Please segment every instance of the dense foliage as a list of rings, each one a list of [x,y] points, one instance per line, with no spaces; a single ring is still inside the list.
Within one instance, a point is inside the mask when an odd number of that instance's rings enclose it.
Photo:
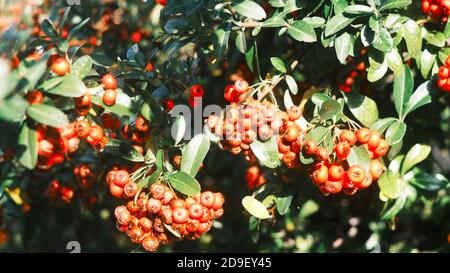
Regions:
[[[450,0],[319,0],[161,1],[116,0],[74,1],[37,1],[3,1],[0,12],[0,251],[69,251],[72,241],[80,242],[81,251],[127,252],[132,251],[187,252],[243,251],[274,252],[448,252],[450,241],[450,202],[448,177],[450,173],[450,49],[447,44],[450,37]]]

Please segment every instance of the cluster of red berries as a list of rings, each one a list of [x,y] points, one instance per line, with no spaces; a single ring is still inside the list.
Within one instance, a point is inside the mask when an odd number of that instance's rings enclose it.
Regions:
[[[91,169],[88,165],[84,164],[80,164],[73,169],[73,173],[76,181],[79,186],[83,189],[88,189],[92,187],[94,180],[94,175],[91,170]]]
[[[114,105],[116,103],[117,95],[117,91],[118,83],[114,76],[111,74],[106,74],[102,77],[101,81],[103,85],[104,90],[105,90],[103,95],[102,100],[105,105],[110,106]]]
[[[132,242],[141,244],[146,251],[156,251],[160,245],[168,244],[174,240],[183,238],[192,239],[197,239],[202,234],[210,230],[213,220],[223,215],[223,208],[224,198],[222,194],[209,191],[202,192],[199,196],[184,198],[186,199],[177,198],[174,191],[162,184],[152,184],[148,193],[141,192],[136,200],[129,200],[126,206],[122,205],[115,208],[115,213],[118,229],[122,232],[126,232]]]
[[[77,135],[75,129],[74,124],[70,124],[62,128],[56,128],[43,125],[38,125],[36,129],[37,138],[38,144],[38,166],[40,169],[49,170],[53,165],[61,163],[65,160],[66,154],[70,154],[78,150],[80,140]]]
[[[293,106],[285,112],[280,110],[277,106],[267,101],[261,102],[255,101],[251,101],[245,104],[233,104],[229,105],[223,119],[215,115],[209,116],[207,122],[210,131],[223,139],[222,146],[227,150],[236,155],[243,152],[246,160],[252,163],[255,158],[249,146],[256,140],[266,141],[273,136],[276,136],[280,157],[289,169],[298,165],[299,161],[298,154],[300,150],[305,134],[297,123],[301,116],[301,112],[298,106]]]
[[[339,140],[335,145],[331,154],[323,147],[318,147],[317,143],[313,140],[307,140],[304,145],[304,153],[315,158],[315,162],[309,172],[313,183],[325,194],[336,194],[342,190],[347,194],[351,195],[355,193],[360,189],[368,188],[374,180],[378,179],[384,170],[384,166],[377,158],[385,156],[389,149],[389,144],[381,136],[379,132],[370,130],[366,128],[361,128],[356,133],[350,130],[345,130],[340,133]],[[369,172],[366,172],[360,165],[354,165],[350,166],[346,160],[350,153],[351,146],[361,144],[365,146],[369,153],[369,155],[372,160]]]
[[[446,60],[444,65],[439,68],[438,73],[439,78],[437,82],[438,87],[442,89],[443,91],[450,92],[450,55]]]
[[[266,183],[267,182],[265,176],[264,178],[264,173],[263,173],[258,165],[251,165],[253,166],[249,166],[246,170],[245,179],[247,183],[248,189],[252,190]]]
[[[133,147],[139,151],[142,155],[145,152],[142,146],[150,137],[150,133],[151,125],[149,121],[140,115],[136,117],[135,121],[129,124],[125,124],[121,129],[121,133],[122,137],[129,140],[133,143]]]
[[[65,186],[62,186],[58,180],[52,180],[49,185],[47,189],[47,195],[50,199],[50,202],[54,205],[60,205],[58,206],[70,204],[74,198],[75,194],[75,192],[73,188]]]
[[[203,97],[204,93],[204,88],[199,84],[197,84],[190,87],[189,92],[188,104],[192,107],[194,107],[198,106],[198,100],[195,98],[199,98]]]
[[[356,78],[362,76],[360,77],[366,78],[365,74],[366,74],[365,68],[365,64],[364,62],[360,62],[356,67],[347,74],[343,83],[339,85],[339,89],[344,92],[348,92],[347,93],[351,92],[351,88],[354,83]]]
[[[130,180],[130,175],[127,170],[121,169],[123,170],[113,170],[109,171],[106,177],[106,182],[110,189],[110,193],[117,198],[126,198],[124,197],[132,198],[135,196],[139,189],[138,185],[134,182]]]
[[[422,11],[430,16],[435,20],[441,21],[441,22],[445,23],[448,21],[448,17],[450,14],[450,0],[422,0]]]
[[[245,99],[246,98],[246,94],[249,88],[249,85],[247,81],[243,80],[236,80],[234,84],[226,86],[224,93],[224,96],[225,100],[231,103],[237,103]]]
[[[96,124],[92,124],[84,118],[83,120],[79,120],[74,123],[75,132],[78,137],[85,140],[95,149],[101,152],[105,147],[108,141],[108,137],[104,134],[103,128]]]

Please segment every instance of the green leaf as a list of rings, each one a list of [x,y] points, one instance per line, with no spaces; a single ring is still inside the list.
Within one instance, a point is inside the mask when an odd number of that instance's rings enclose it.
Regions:
[[[390,52],[393,48],[394,44],[394,42],[388,30],[384,28],[382,28],[379,34],[374,42],[373,47],[381,51],[386,53]]]
[[[445,46],[446,40],[445,35],[440,32],[439,32],[435,34],[429,33],[427,33],[424,38],[428,43],[435,46],[439,48],[441,48]]]
[[[287,31],[289,35],[297,41],[309,43],[317,41],[317,37],[313,27],[312,27],[306,22],[299,20],[300,21],[295,21],[293,24],[289,26]]]
[[[156,154],[156,165],[157,169],[163,171],[164,169],[164,151],[161,149],[159,149]]]
[[[331,97],[322,93],[315,93],[311,98],[311,100],[315,105],[319,107],[326,101],[331,99]]]
[[[150,175],[141,180],[138,184],[139,188],[142,188],[146,186],[148,187],[157,182],[161,175],[163,174],[162,171],[161,171],[157,169]]]
[[[182,171],[178,171],[171,174],[169,176],[170,185],[176,190],[179,192],[188,196],[194,196],[199,194],[201,189],[201,187],[198,181],[192,176]]]
[[[262,7],[255,2],[250,0],[245,0],[243,1],[232,5],[233,9],[238,13],[246,17],[256,20],[261,20],[265,18],[266,18],[266,13]]]
[[[42,31],[48,36],[52,38],[56,38],[57,36],[57,32],[55,28],[51,22],[47,19],[44,19],[44,20],[41,24]]]
[[[283,27],[286,23],[282,16],[277,15],[273,15],[275,16],[269,18],[263,22],[262,27],[274,27],[276,28]]]
[[[390,170],[388,170],[385,172],[379,177],[378,182],[380,189],[385,196],[391,199],[395,199],[399,197],[400,193],[400,178],[399,173],[395,173]]]
[[[408,115],[411,112],[427,104],[431,103],[431,97],[430,92],[433,87],[433,83],[430,81],[426,81],[419,86],[411,96],[409,99],[405,112],[404,116]]]
[[[258,140],[254,141],[250,146],[251,149],[260,162],[265,166],[269,168],[275,168],[279,166],[280,165],[280,161],[278,155],[278,147],[274,137],[273,137],[268,140],[264,142],[262,142]]]
[[[18,157],[20,164],[29,169],[34,169],[36,165],[38,157],[38,144],[36,132],[33,128],[29,127],[25,122],[20,132],[18,142],[19,146],[19,150],[22,150]]]
[[[445,28],[444,33],[443,33],[446,39],[449,39],[450,37],[450,22],[447,22]]]
[[[184,135],[186,128],[186,124],[184,116],[180,115],[176,118],[176,119],[174,123],[171,128],[171,135],[175,142],[174,144],[177,145],[182,139]]]
[[[216,56],[223,56],[226,52],[228,48],[229,38],[230,35],[229,24],[225,27],[228,29],[224,30],[226,29],[220,27],[215,30],[214,33],[213,39],[214,43],[214,51]]]
[[[66,75],[62,78],[61,82],[55,86],[53,85],[59,81],[61,77],[55,78],[53,81],[53,78],[49,80],[50,82],[42,84],[43,89],[42,90],[47,93],[52,94],[68,97],[79,97],[83,95],[88,91],[83,81],[81,80],[75,75],[71,73]]]
[[[259,219],[267,219],[271,218],[271,216],[264,205],[259,201],[258,200],[251,196],[247,196],[242,199],[242,204],[243,206],[250,214]]]
[[[79,79],[82,79],[86,77],[89,73],[92,67],[92,59],[90,56],[86,55],[79,58],[73,63],[71,67],[72,73],[73,73],[78,76]]]
[[[189,174],[192,176],[196,175],[202,163],[208,152],[210,147],[210,143],[206,135],[199,134],[194,137],[184,148],[182,152],[182,157],[180,170]]]
[[[386,140],[390,145],[394,145],[400,142],[403,138],[406,132],[407,126],[404,122],[398,121],[394,121],[389,127],[386,132]]]
[[[270,60],[274,68],[281,72],[282,73],[286,73],[287,71],[284,63],[280,58],[276,57],[271,57]]]
[[[345,17],[343,13],[336,15],[329,20],[326,25],[325,30],[325,36],[328,37],[338,32],[346,27],[351,23],[352,23],[355,18],[354,17],[350,18]]]
[[[384,220],[392,220],[403,208],[406,202],[406,195],[401,195],[394,201],[390,201],[389,204],[392,204],[385,210],[384,210],[381,216],[381,219]]]
[[[286,75],[285,78],[287,84],[290,91],[293,95],[296,95],[298,92],[298,86],[294,78],[290,75]]]
[[[397,48],[394,47],[391,51],[391,52],[385,54],[388,66],[394,73],[400,73],[400,72],[403,68],[403,63],[402,58],[398,52]]]
[[[246,42],[245,33],[242,31],[237,34],[235,42],[236,47],[239,51],[240,52],[244,54],[247,52],[247,46]]]
[[[280,196],[276,198],[276,206],[277,210],[280,215],[283,215],[287,213],[292,202],[293,197],[292,195],[288,195],[286,196]]]
[[[318,143],[321,143],[330,132],[330,129],[326,127],[320,126],[318,126],[310,131],[307,135],[306,138],[306,140],[313,140]]]
[[[325,25],[326,21],[325,19],[321,17],[314,16],[312,17],[308,17],[301,19],[305,22],[308,23],[311,27],[316,28],[317,28],[321,27]]]
[[[76,35],[90,20],[90,18],[87,18],[80,23],[71,29],[71,30],[68,35],[68,40],[69,40],[75,36],[73,35]]]
[[[428,145],[416,144],[410,149],[406,155],[402,165],[401,172],[402,176],[409,171],[412,167],[426,159],[429,155],[431,151],[431,147]]]
[[[134,162],[143,162],[144,160],[144,156],[140,154],[137,150],[127,143],[116,139],[110,138],[109,138],[107,144],[105,148],[105,152],[111,153],[111,154],[119,156],[124,159]]]
[[[332,100],[328,100],[323,103],[322,104],[319,111],[319,115],[322,121],[323,120],[328,120],[332,119],[334,120],[341,114],[343,109],[342,108],[340,103],[335,100],[331,99]]]
[[[307,200],[302,206],[299,213],[299,217],[300,219],[304,219],[312,215],[318,211],[319,211],[320,207],[319,206],[316,202],[312,200]]]
[[[420,70],[422,77],[427,78],[429,78],[428,77],[433,66],[436,61],[436,54],[431,53],[428,49],[424,49],[421,56],[420,61]]]
[[[361,15],[369,15],[373,13],[373,9],[371,7],[364,5],[349,5],[351,6],[347,6],[344,10],[345,13]]]
[[[359,121],[365,126],[368,127],[372,126],[378,119],[379,114],[378,109],[376,104],[373,100],[366,96],[355,93],[347,93],[349,94],[344,94],[344,98],[347,105],[350,110],[355,117]]]
[[[432,174],[426,173],[419,169],[420,168],[415,168],[413,169],[414,175],[414,177],[408,181],[411,184],[420,189],[431,192],[436,192],[447,187],[449,183],[449,181],[446,177],[441,174]]]
[[[293,103],[292,97],[291,97],[289,92],[286,90],[284,93],[283,99],[284,105],[286,109],[289,109],[296,104]]]
[[[25,90],[29,90],[35,88],[35,86],[45,73],[47,69],[47,65],[46,62],[39,62],[26,69],[26,70],[21,73],[24,77],[19,83],[18,89]]]
[[[383,78],[386,73],[388,69],[388,65],[387,58],[384,58],[382,63],[379,64],[379,66],[375,66],[371,65],[368,70],[367,73],[368,73],[367,76],[368,81],[373,82],[375,82]]]
[[[381,134],[394,122],[398,119],[390,117],[389,117],[387,118],[381,119],[375,122],[370,128],[370,130],[374,130],[379,132]]]
[[[421,50],[422,46],[422,42],[421,31],[419,25],[413,20],[407,20],[402,26],[407,47],[408,51],[408,52],[413,58],[417,58],[420,57]]]
[[[341,64],[346,64],[347,62],[346,60],[349,55],[353,52],[354,42],[355,44],[355,39],[352,35],[345,31],[342,35],[338,36],[335,40],[335,49],[337,57]]]
[[[397,74],[395,76],[394,83],[393,96],[396,109],[400,119],[405,115],[406,109],[413,90],[414,80],[411,72],[408,66],[404,65],[402,70]]]
[[[129,108],[124,105],[117,103],[116,103],[112,106],[108,106],[103,103],[102,98],[103,97],[97,96],[92,96],[92,103],[102,107],[103,108],[108,111],[116,114],[120,116],[130,116],[133,114],[132,113]]]
[[[142,106],[140,110],[140,113],[148,120],[153,123],[158,124],[162,124],[164,120],[165,115],[162,108],[160,104],[159,105],[151,95]],[[165,92],[166,87],[165,84],[154,91],[153,93]]]
[[[412,4],[412,0],[388,0],[383,2],[386,2],[381,6],[380,11],[383,11],[391,9],[395,9],[399,8],[403,9]]]
[[[347,158],[347,161],[350,167],[351,166],[358,165],[362,167],[367,174],[368,174],[371,163],[371,161],[369,153],[366,148],[362,145],[357,145],[359,146],[353,146],[351,149],[349,154]]]
[[[59,128],[63,127],[69,123],[67,116],[59,109],[55,107],[43,104],[34,104],[36,105],[31,105],[27,108],[26,112],[28,116],[36,121],[36,122],[53,127]]]

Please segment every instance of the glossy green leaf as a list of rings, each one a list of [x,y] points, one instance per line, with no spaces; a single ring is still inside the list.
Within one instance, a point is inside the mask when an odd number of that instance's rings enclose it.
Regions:
[[[416,58],[420,57],[421,50],[422,46],[422,42],[421,31],[419,25],[413,20],[408,20],[403,24],[403,28],[404,36],[409,54],[414,58]]]
[[[66,115],[62,111],[55,107],[49,105],[41,104],[34,104],[36,105],[31,105],[27,108],[26,112],[28,116],[36,121],[36,122],[53,127],[60,128],[68,124],[69,121]]]
[[[370,167],[371,161],[369,153],[366,148],[362,145],[357,145],[359,146],[354,146],[352,147],[348,156],[347,159],[349,166],[359,165],[360,166],[364,169],[366,173],[368,172]]]
[[[347,62],[346,60],[349,55],[353,52],[354,42],[355,44],[355,39],[352,35],[345,31],[342,35],[338,36],[335,40],[335,50],[337,57],[341,64],[346,64]]]
[[[346,103],[348,107],[357,120],[361,122],[365,127],[371,127],[378,119],[379,114],[378,109],[376,104],[373,100],[366,96],[355,93],[347,93],[344,97]]]
[[[25,122],[21,130],[20,130],[18,142],[20,152],[18,156],[18,161],[19,159],[20,164],[29,169],[34,169],[36,165],[38,157],[38,145],[37,136],[35,130],[29,126]]]
[[[134,148],[129,144],[125,142],[116,139],[110,138],[109,138],[106,146],[105,147],[105,152],[107,152],[133,162],[143,162],[144,160],[144,156],[142,155]]]
[[[390,170],[388,170],[385,172],[379,177],[378,182],[380,189],[385,196],[391,199],[395,199],[399,197],[400,193],[400,178],[399,173],[395,173]]]
[[[290,91],[293,95],[296,95],[298,92],[298,86],[294,78],[290,75],[286,75],[285,78],[287,84]]]
[[[183,149],[180,170],[192,176],[196,175],[202,163],[208,152],[210,147],[210,143],[206,135],[199,134],[195,136]]]
[[[170,185],[177,191],[188,196],[194,196],[199,194],[201,189],[201,187],[198,181],[192,176],[182,171],[178,171],[171,174],[169,176]]]
[[[67,74],[66,76],[62,77],[62,81],[58,84],[56,86],[52,86],[53,82],[49,83],[49,89],[44,88],[43,91],[47,93],[52,94],[68,97],[79,97],[83,95],[87,92],[87,89],[85,85],[82,80],[79,79],[76,75],[72,74]],[[60,81],[55,79],[55,82]],[[44,83],[44,87],[46,87],[45,85]]]
[[[289,35],[297,41],[309,43],[317,41],[317,37],[313,27],[312,27],[306,22],[299,20],[300,21],[295,21],[293,24],[289,26],[287,31]]]
[[[259,201],[258,200],[251,196],[247,196],[242,199],[242,204],[243,206],[250,214],[259,219],[267,219],[271,218],[271,216],[264,205]]]
[[[92,67],[92,58],[89,56],[86,55],[79,58],[72,64],[71,69],[73,74],[77,75],[79,79],[84,79],[89,73]]]
[[[346,27],[350,24],[352,23],[355,18],[353,17],[348,18],[344,16],[345,15],[341,13],[336,15],[329,20],[326,25],[325,30],[325,36],[327,37],[332,35],[338,32]]]
[[[386,132],[385,136],[386,140],[390,145],[394,145],[400,142],[403,138],[406,132],[407,126],[404,122],[398,121],[394,121],[389,127]]]
[[[250,147],[252,151],[261,163],[263,165],[269,168],[275,168],[279,166],[280,165],[280,161],[278,155],[278,147],[277,145],[274,137],[273,137],[268,140],[264,142],[257,140],[250,144]]]
[[[403,175],[406,173],[413,167],[427,158],[431,152],[431,147],[428,145],[416,144],[410,149],[406,155],[401,168],[401,175]]]
[[[245,0],[243,1],[242,1],[232,5],[233,9],[238,13],[246,17],[256,20],[261,20],[265,18],[266,18],[266,13],[262,7],[260,5],[253,1],[249,0]]]
[[[414,82],[413,76],[408,66],[404,65],[402,70],[397,74],[395,76],[394,83],[393,96],[396,109],[401,120],[404,115],[408,106],[408,102],[411,96],[413,90]]]
[[[405,112],[404,116],[405,116],[415,110],[427,104],[431,103],[431,97],[430,93],[433,87],[433,83],[431,81],[427,81],[423,83],[414,91],[414,92],[409,99]]]
[[[271,57],[270,59],[271,63],[274,68],[282,73],[286,73],[287,71],[284,63],[280,58],[276,57]]]
[[[382,119],[376,121],[370,128],[370,130],[374,130],[377,131],[382,134],[391,124],[397,120],[396,118],[388,118],[390,117]]]

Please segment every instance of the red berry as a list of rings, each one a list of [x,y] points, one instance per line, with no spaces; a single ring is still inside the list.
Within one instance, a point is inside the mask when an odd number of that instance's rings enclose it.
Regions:
[[[355,133],[349,130],[344,130],[340,135],[340,141],[342,142],[346,142],[351,145],[354,145],[356,142],[356,137]]]
[[[194,204],[190,204],[188,208],[189,212],[189,218],[194,219],[200,219],[203,213],[203,206],[199,203],[192,203]]]
[[[63,76],[66,74],[70,72],[70,63],[64,58],[59,58],[55,60],[51,66],[51,69],[55,74],[59,76]]]
[[[123,188],[129,181],[130,176],[128,172],[124,170],[118,170],[120,171],[115,171],[114,176],[114,184],[117,184],[115,185]]]
[[[146,206],[149,213],[157,214],[161,211],[162,205],[162,204],[161,200],[153,198],[150,198],[147,202]]]
[[[114,105],[116,102],[117,95],[117,91],[113,89],[108,89],[104,92],[102,100],[105,105],[110,106]]]
[[[190,89],[190,97],[202,97],[204,94],[204,90],[202,86],[198,84],[197,85],[193,85]]]
[[[177,207],[179,208],[174,209],[173,214],[173,222],[178,224],[182,224],[186,223],[189,217],[189,212],[186,208],[182,207]]]
[[[111,74],[105,74],[102,78],[102,80],[101,81],[104,86],[104,89],[117,89],[118,85],[118,83],[114,76]]]
[[[447,67],[443,66],[441,66],[438,71],[438,74],[441,79],[445,79],[449,78],[449,69]]]
[[[204,191],[206,192],[201,193],[200,200],[202,205],[206,207],[207,208],[212,208],[214,205],[215,200],[215,196],[214,196],[213,192],[209,191]]]
[[[332,181],[341,181],[343,178],[344,173],[344,169],[340,164],[334,163],[328,169],[328,179]]]
[[[342,159],[346,159],[350,152],[351,146],[350,148],[350,144],[347,142],[339,142],[334,148],[334,150],[336,154],[337,157],[342,160]]]

